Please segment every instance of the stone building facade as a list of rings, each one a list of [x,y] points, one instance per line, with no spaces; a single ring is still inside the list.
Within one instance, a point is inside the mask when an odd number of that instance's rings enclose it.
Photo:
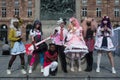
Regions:
[[[26,23],[33,21],[35,12],[35,1],[33,0],[0,0],[0,16],[1,14],[0,19],[0,25],[3,24],[7,24],[5,25],[9,26],[10,19],[14,16],[13,15],[17,14],[15,15],[19,15],[20,18],[23,19],[24,23],[28,22]]]
[[[23,22],[22,26],[23,36],[26,36],[26,31],[27,29],[25,28],[27,24],[31,24],[33,22],[35,15],[34,16],[35,12],[35,0],[0,0],[0,40],[4,40],[3,41],[7,39],[7,37],[9,30],[10,21],[13,16],[13,15],[17,15],[21,18]]]
[[[102,16],[106,15],[110,16],[112,22],[119,23],[120,23],[120,0],[74,0],[75,2],[75,14],[74,16],[78,18],[80,20],[85,17],[92,17],[96,18],[97,21],[100,21]],[[40,19],[41,9],[40,11],[41,7],[41,0],[0,0],[0,25],[3,24],[9,25],[9,20],[10,22],[11,16],[12,18],[14,14],[18,14],[24,21],[24,23],[32,22],[35,19]],[[51,18],[50,22],[55,20],[53,20]],[[41,20],[45,22],[47,20]],[[65,0],[63,1],[67,1],[69,0]]]
[[[57,3],[61,2],[65,3],[65,5],[69,3],[70,1],[68,0],[0,0],[0,28],[6,28],[2,26],[7,26],[7,28],[9,28],[10,20],[13,16],[15,14],[19,15],[22,20],[23,18],[24,23],[23,23],[24,28],[26,28],[27,24],[32,24],[35,19],[37,19],[41,20],[43,25],[52,25],[56,24],[56,20],[52,19],[48,20],[46,19],[42,19],[41,16],[45,16],[43,13],[43,15],[41,14],[42,12],[42,7],[41,7],[43,3],[43,2],[48,1],[52,1],[53,3],[57,2]],[[110,17],[113,24],[114,25],[119,24],[120,26],[120,0],[70,0],[72,1],[75,2],[70,4],[73,5],[74,10],[75,8],[73,16],[77,18],[79,21],[85,17],[94,17],[99,23],[100,21],[102,17],[102,16],[107,15]],[[52,8],[54,7],[58,8],[56,6],[52,6]],[[0,38],[2,34],[3,33],[0,33]],[[46,8],[47,6],[46,4],[45,4],[44,4]],[[66,7],[69,9],[69,8],[67,5]],[[48,9],[47,7],[46,9],[46,10]],[[22,29],[25,30],[27,29]],[[67,18],[67,15],[66,16]],[[69,20],[69,17],[68,18]]]
[[[120,0],[84,0],[82,1],[87,1],[87,7],[86,5],[88,14],[87,16],[90,16],[96,18],[96,19],[98,22],[102,19],[100,18],[103,17],[105,15],[109,16],[110,18],[114,25],[115,24],[120,24]],[[82,7],[84,7],[83,4]]]

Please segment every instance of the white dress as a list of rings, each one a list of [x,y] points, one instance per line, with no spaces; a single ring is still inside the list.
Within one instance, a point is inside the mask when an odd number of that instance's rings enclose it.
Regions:
[[[111,29],[110,32],[104,32],[104,34],[102,33],[101,28],[102,27],[98,27],[98,29],[96,35],[95,48],[97,50],[110,51],[115,51],[115,48],[112,41],[111,37],[114,35],[112,35],[113,33]],[[110,33],[111,33],[111,34],[110,35]]]

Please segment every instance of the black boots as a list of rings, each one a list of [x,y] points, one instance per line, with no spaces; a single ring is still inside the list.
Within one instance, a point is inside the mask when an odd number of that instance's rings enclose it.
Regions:
[[[88,72],[92,71],[93,59],[93,52],[88,52],[90,53],[86,54],[85,58],[86,57],[87,66],[85,70],[87,72]]]
[[[84,70],[87,72],[91,72],[92,71],[92,67],[90,67],[92,66],[88,67]]]

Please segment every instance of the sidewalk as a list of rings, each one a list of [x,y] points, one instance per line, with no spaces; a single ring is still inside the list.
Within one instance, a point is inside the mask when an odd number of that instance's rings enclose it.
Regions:
[[[40,65],[38,64],[36,68],[33,72],[32,74],[23,75],[20,71],[20,60],[18,55],[14,63],[13,64],[12,69],[12,73],[11,75],[7,75],[6,72],[7,67],[9,59],[10,59],[10,56],[1,55],[0,53],[0,80],[8,80],[9,77],[9,80],[74,80],[72,79],[77,80],[120,80],[120,57],[116,56],[114,56],[115,62],[115,66],[117,73],[118,74],[112,74],[111,71],[111,66],[109,62],[109,60],[107,56],[108,55],[104,55],[102,58],[101,65],[101,71],[100,73],[96,73],[95,71],[96,67],[96,63],[97,57],[96,53],[94,53],[94,58],[93,71],[91,72],[83,72],[85,71],[77,72],[71,72],[68,65],[68,73],[63,73],[61,69],[61,68],[60,64],[59,67],[57,75],[53,77],[50,76],[46,78],[44,77],[43,76],[41,72],[40,71]],[[26,68],[28,65],[27,60],[28,60],[27,56],[25,56],[26,62]],[[85,68],[85,64],[83,64],[82,67],[83,71]]]

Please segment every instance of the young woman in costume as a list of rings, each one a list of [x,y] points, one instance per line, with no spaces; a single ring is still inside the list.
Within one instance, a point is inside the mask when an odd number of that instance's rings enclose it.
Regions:
[[[68,33],[66,38],[66,42],[67,41],[65,45],[66,47],[64,51],[66,54],[67,55],[69,55],[70,53],[71,57],[71,71],[75,71],[74,68],[74,60],[77,59],[78,60],[79,68],[78,66],[78,71],[79,71],[83,70],[81,68],[81,57],[85,56],[85,55],[88,51],[88,49],[83,38],[83,30],[81,26],[79,24],[78,20],[75,18],[73,17],[69,19],[70,23],[70,25],[68,27]]]
[[[11,54],[12,56],[10,60],[8,65],[7,74],[11,74],[11,67],[17,56],[18,55],[19,55],[21,62],[21,72],[24,74],[26,74],[25,67],[25,63],[24,54],[26,51],[25,52],[25,47],[22,41],[21,42],[22,38],[22,34],[19,24],[19,20],[17,18],[13,18],[12,20],[11,18],[11,22],[10,29],[11,27],[8,37],[10,41],[11,47]]]
[[[82,23],[81,22],[84,32],[84,37],[87,47],[88,47],[88,51],[89,51],[87,55],[86,53],[85,59],[86,57],[87,66],[85,70],[85,71],[89,72],[92,71],[93,59],[93,53],[95,40],[93,39],[95,39],[95,35],[97,27],[97,22],[92,18],[85,18]]]
[[[39,54],[40,56],[40,60],[41,68],[41,72],[43,72],[43,67],[44,57],[44,53],[47,49],[47,45],[45,46],[43,46],[41,47],[42,44],[41,44],[36,47],[35,48],[35,43],[36,43],[42,40],[43,33],[42,32],[42,25],[40,21],[39,20],[35,20],[33,25],[33,29],[30,31],[30,35],[32,39],[32,44],[33,44],[35,49],[32,54],[32,57],[29,64],[29,71],[27,72],[32,73],[33,65],[35,63],[36,59],[38,56]]]
[[[115,48],[112,41],[111,37],[113,36],[113,30],[110,20],[108,16],[104,16],[104,17],[101,22],[101,25],[98,27],[96,36],[97,38],[96,37],[95,49],[98,50],[97,66],[96,72],[100,72],[100,65],[101,57],[104,50],[107,54],[109,58],[110,62],[112,66],[112,73],[116,73],[114,66],[114,62],[112,52],[113,50],[114,52]]]

